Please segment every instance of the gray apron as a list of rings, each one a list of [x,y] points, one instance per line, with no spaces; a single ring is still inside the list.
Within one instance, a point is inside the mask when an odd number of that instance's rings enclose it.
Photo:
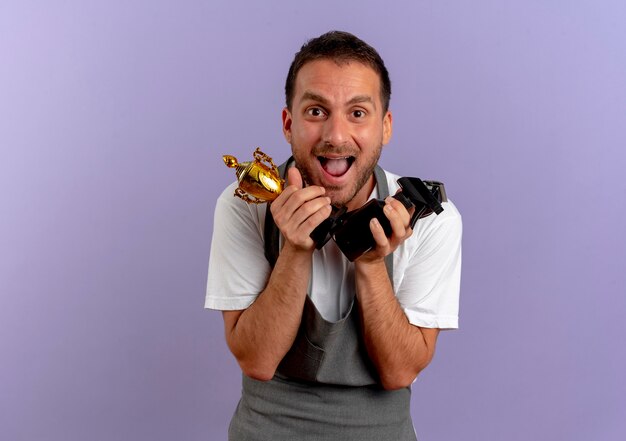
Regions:
[[[410,413],[410,387],[388,392],[382,388],[377,373],[368,356],[361,335],[358,305],[355,297],[347,315],[338,322],[330,322],[324,319],[308,296],[305,301],[301,325],[294,343],[279,365],[273,380],[265,382],[255,380],[243,375],[241,398],[229,427],[229,441],[282,441],[307,440],[378,441],[383,440],[416,441]],[[278,231],[267,209],[265,230],[266,256],[273,266],[278,254]],[[375,171],[379,197],[384,198],[389,193],[384,172],[378,166]],[[385,261],[391,278],[393,256],[389,255]],[[286,168],[286,163],[280,167],[283,175]]]

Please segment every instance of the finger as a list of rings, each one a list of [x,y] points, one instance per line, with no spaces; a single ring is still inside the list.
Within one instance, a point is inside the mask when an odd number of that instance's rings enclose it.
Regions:
[[[301,175],[299,171],[296,167],[290,167],[287,171],[287,184],[281,193],[272,203],[272,213],[280,208],[289,200],[290,196],[298,190],[303,188],[303,183]]]
[[[324,219],[328,218],[332,212],[329,198],[325,197],[319,197],[302,205],[288,218],[275,219],[277,225],[281,231],[286,241],[297,246],[308,249],[313,246],[313,241],[310,236],[312,232]]]
[[[398,200],[390,196],[385,199],[385,204],[390,206],[399,214],[401,219],[404,224],[408,226],[410,224],[411,214],[414,210],[415,207],[413,206],[409,209],[406,208],[403,203]]]
[[[373,218],[370,222],[370,230],[376,244],[374,251],[378,254],[383,256],[388,253],[388,249],[390,245],[389,240],[386,235],[384,230],[377,218]]]
[[[290,186],[286,197],[281,201],[283,205],[282,209],[292,214],[298,210],[306,203],[313,200],[324,196],[325,192],[325,188],[318,186],[311,186],[296,190],[294,186]]]
[[[411,233],[408,226],[404,225],[398,212],[390,206],[386,206],[384,211],[387,218],[391,227],[391,233],[388,237],[389,244],[394,249],[408,237]]]
[[[303,188],[304,184],[299,170],[295,167],[292,167],[287,170],[287,185],[278,197],[272,201],[272,213],[279,210],[283,209],[283,206],[291,200],[291,196],[302,190],[306,190],[304,194],[300,195],[300,198],[291,202],[291,207],[286,207],[292,211],[307,200],[317,197],[325,192],[325,188],[314,186]]]
[[[281,231],[285,230],[296,231],[308,218],[321,209],[329,210],[325,213],[323,219],[329,216],[330,207],[330,198],[323,196],[324,188],[315,186],[304,188],[297,191],[294,186],[290,186],[274,201],[270,207],[274,220]]]
[[[384,212],[391,225],[392,233],[392,238],[402,239],[407,237],[410,220],[410,216],[404,205],[392,198],[390,200],[386,200],[386,204],[384,208]]]
[[[293,214],[290,221],[298,228],[303,227],[312,231],[315,227],[330,215],[331,209],[331,202],[330,198],[321,196],[308,201],[300,206]]]
[[[287,172],[287,184],[290,186],[294,186],[298,189],[302,189],[303,187],[303,182],[302,177],[297,167],[290,167]]]

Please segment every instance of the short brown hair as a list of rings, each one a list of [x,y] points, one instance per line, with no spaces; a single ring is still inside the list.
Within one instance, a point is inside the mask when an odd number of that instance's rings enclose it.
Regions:
[[[369,66],[379,75],[380,80],[381,100],[384,113],[388,111],[391,92],[391,84],[388,72],[381,57],[374,48],[352,34],[342,31],[330,31],[316,38],[310,40],[302,46],[300,50],[295,56],[288,73],[285,85],[286,108],[291,109],[297,73],[306,63],[320,59],[331,59],[338,63],[357,61]]]

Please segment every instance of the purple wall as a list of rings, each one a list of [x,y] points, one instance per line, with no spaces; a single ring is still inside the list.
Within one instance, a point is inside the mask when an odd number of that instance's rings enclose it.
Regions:
[[[392,73],[395,134],[383,155],[383,165],[400,174],[442,179],[465,217],[461,330],[442,334],[435,360],[414,386],[413,411],[420,440],[622,440],[626,434],[626,323],[625,180],[617,177],[626,165],[626,4],[622,1],[420,1],[385,7],[381,1],[318,1],[310,6],[291,1],[68,1],[60,2],[17,0],[0,4],[0,440],[223,440],[238,397],[240,374],[225,345],[220,314],[202,310],[215,198],[234,175],[221,164],[221,154],[231,153],[245,160],[258,145],[279,161],[289,152],[280,130],[283,80],[293,54],[306,39],[336,27],[354,32],[378,48]]]

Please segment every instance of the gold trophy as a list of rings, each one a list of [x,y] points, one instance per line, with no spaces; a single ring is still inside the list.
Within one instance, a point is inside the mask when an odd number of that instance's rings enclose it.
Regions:
[[[274,200],[282,191],[284,187],[284,180],[280,178],[280,174],[277,166],[273,163],[272,158],[258,148],[253,153],[254,161],[239,163],[235,157],[230,155],[224,155],[223,160],[226,166],[230,168],[235,168],[239,186],[235,191],[234,195],[242,199],[248,203],[258,204]]]

